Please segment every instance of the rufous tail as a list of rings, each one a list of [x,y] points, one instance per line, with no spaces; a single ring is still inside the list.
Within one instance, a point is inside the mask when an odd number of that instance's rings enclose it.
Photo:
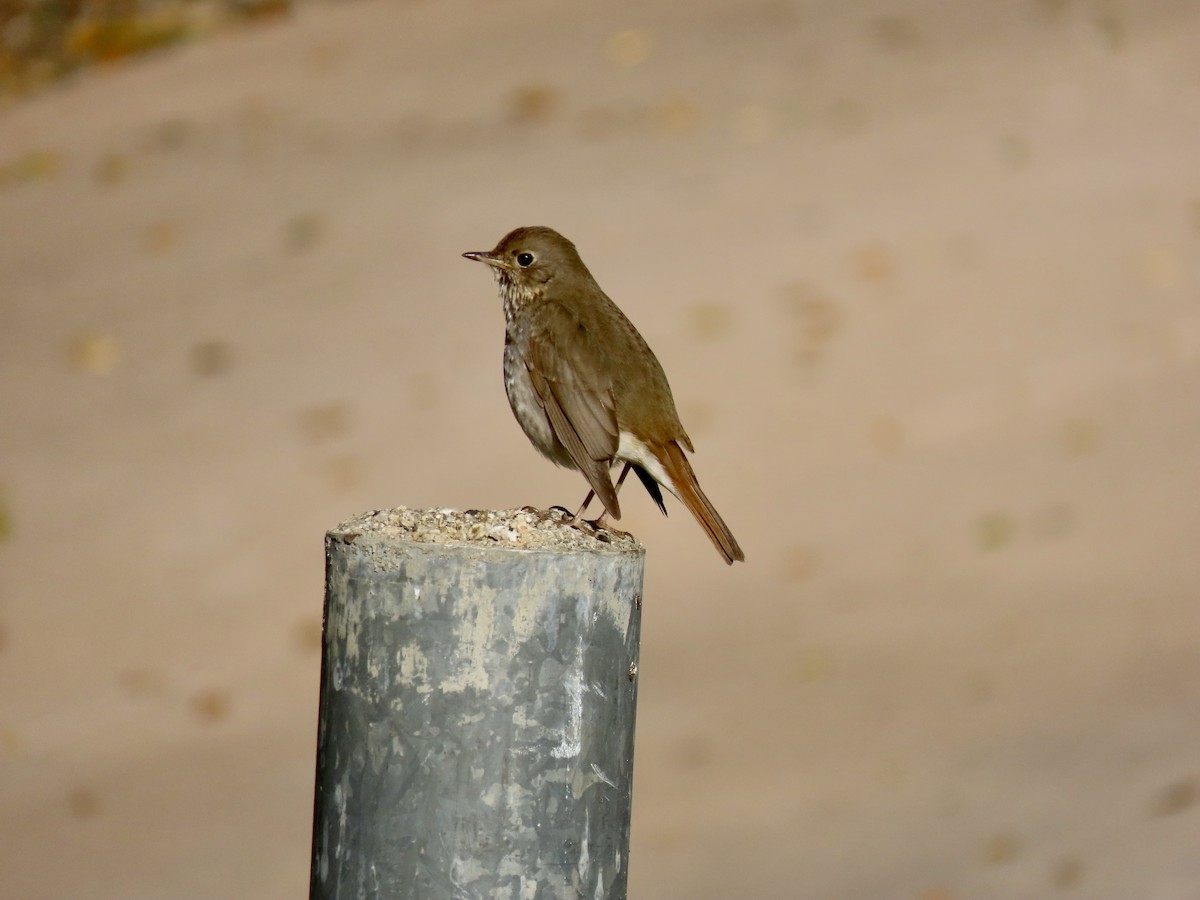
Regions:
[[[690,510],[728,564],[744,560],[744,553],[724,521],[700,488],[695,474],[681,447],[674,440],[662,445],[663,452],[656,454],[665,471],[674,483],[667,486]]]

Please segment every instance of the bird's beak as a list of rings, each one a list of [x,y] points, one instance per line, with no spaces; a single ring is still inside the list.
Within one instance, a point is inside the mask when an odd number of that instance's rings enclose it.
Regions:
[[[494,255],[488,251],[474,251],[461,254],[465,258],[484,263],[494,268],[501,269],[509,268],[508,264],[500,257]]]

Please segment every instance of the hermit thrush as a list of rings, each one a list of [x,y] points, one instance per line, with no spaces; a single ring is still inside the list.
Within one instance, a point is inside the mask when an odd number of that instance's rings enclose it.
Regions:
[[[465,257],[491,265],[497,279],[506,322],[504,377],[509,403],[519,423],[537,450],[559,465],[580,470],[591,487],[577,520],[595,493],[613,519],[621,518],[617,492],[631,466],[660,508],[666,511],[659,485],[665,487],[688,507],[728,563],[745,558],[736,540],[701,489],[684,451],[695,452],[679,419],[664,371],[642,336],[597,284],[570,241],[547,227],[523,227],[508,233],[492,251],[464,253]],[[626,464],[614,488],[609,470],[618,461]]]

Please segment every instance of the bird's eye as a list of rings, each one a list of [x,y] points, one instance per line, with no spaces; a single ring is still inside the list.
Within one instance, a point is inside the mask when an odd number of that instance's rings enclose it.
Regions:
[[[522,252],[517,255],[516,259],[519,266],[523,268],[530,266],[534,260],[533,254],[528,252]]]

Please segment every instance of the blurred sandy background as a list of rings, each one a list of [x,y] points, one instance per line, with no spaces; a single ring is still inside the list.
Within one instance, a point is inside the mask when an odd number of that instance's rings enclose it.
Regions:
[[[539,458],[510,416],[500,378],[502,316],[489,275],[457,254],[489,247],[514,225],[548,224],[564,232],[658,352],[696,445],[699,477],[745,547],[748,563],[727,569],[678,503],[664,520],[635,485],[623,521],[649,546],[630,896],[644,900],[831,898],[1198,898],[1200,885],[1200,6],[1187,0],[616,2],[359,1],[302,8],[79,73],[0,108],[0,871],[8,898],[297,898],[307,891],[325,528],[364,509],[393,506],[505,507],[578,503],[585,482]]]

